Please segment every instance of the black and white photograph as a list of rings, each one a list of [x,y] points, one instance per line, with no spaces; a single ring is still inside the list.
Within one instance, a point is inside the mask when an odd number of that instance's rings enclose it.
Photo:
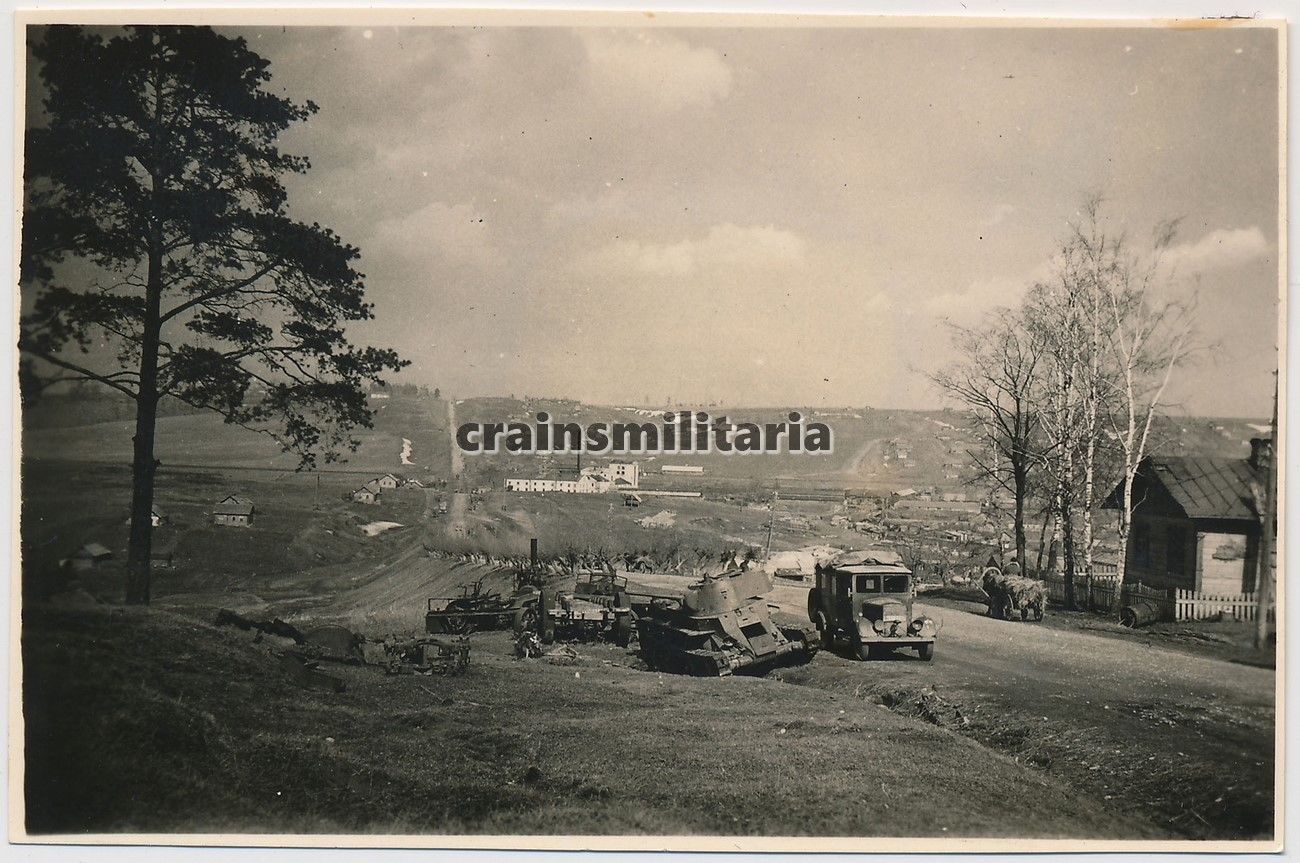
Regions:
[[[26,11],[16,17],[13,351],[13,554],[8,804],[11,842],[735,851],[1273,851],[1281,848],[1286,387],[1286,22],[1263,17],[1145,21],[708,14],[226,8],[222,10]]]

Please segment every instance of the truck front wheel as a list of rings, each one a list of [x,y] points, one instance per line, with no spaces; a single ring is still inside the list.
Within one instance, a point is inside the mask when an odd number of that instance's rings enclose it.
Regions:
[[[859,642],[856,649],[857,655],[859,660],[866,661],[875,658],[876,652],[870,643]]]
[[[927,662],[932,661],[934,654],[934,643],[929,643],[918,646],[918,654],[920,659]]]

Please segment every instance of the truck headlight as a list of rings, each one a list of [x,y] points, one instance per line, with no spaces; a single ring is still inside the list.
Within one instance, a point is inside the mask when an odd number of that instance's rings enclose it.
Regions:
[[[910,627],[911,632],[915,635],[922,637],[930,637],[937,631],[934,622],[927,617],[922,617],[913,621]]]
[[[883,620],[877,620],[871,623],[874,631],[880,634],[885,634],[887,623]]]

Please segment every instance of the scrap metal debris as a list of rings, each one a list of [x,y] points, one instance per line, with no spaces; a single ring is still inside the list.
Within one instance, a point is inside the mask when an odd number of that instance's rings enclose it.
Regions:
[[[467,636],[428,636],[400,639],[390,636],[381,643],[386,655],[383,665],[387,674],[457,675],[463,673],[469,664],[470,642]]]
[[[263,635],[272,635],[290,639],[297,644],[304,644],[307,640],[304,634],[295,627],[278,618],[268,621],[254,621],[228,609],[220,609],[213,623],[217,626],[230,626],[245,631],[255,631]]]

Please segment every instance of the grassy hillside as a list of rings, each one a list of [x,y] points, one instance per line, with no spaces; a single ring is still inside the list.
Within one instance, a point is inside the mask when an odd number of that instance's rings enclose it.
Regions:
[[[169,831],[436,833],[622,833],[859,836],[1159,837],[1160,833],[952,732],[903,717],[853,696],[761,679],[692,680],[637,670],[630,656],[613,647],[584,646],[577,668],[510,659],[506,634],[476,636],[471,670],[459,678],[388,677],[373,667],[330,667],[349,684],[341,695],[302,690],[246,634],[158,610],[31,608],[25,614],[26,822],[30,832]]]

